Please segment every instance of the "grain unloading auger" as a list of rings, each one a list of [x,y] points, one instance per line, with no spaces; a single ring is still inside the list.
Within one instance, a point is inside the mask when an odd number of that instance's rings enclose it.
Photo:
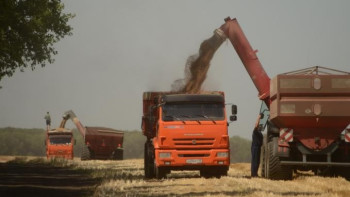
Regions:
[[[257,51],[253,50],[236,19],[225,18],[225,23],[218,29],[214,33],[222,37],[227,37],[231,42],[247,71],[259,93],[259,99],[263,100],[260,113],[264,114],[260,122],[262,131],[267,123],[267,133],[264,143],[262,159],[262,176],[272,179],[292,179],[292,174],[293,170],[313,170],[315,174],[336,175],[340,175],[350,179],[350,131],[346,129],[350,122],[350,73],[322,67],[314,67],[277,75],[271,80],[264,70],[256,54]]]
[[[72,110],[66,111],[63,116],[63,119],[60,125],[60,128],[64,128],[67,120],[71,119],[76,126],[78,130],[83,137],[84,143],[82,150],[81,157],[82,160],[97,159],[112,159],[123,160],[123,141],[124,133],[110,128],[100,127],[84,127],[75,114]]]

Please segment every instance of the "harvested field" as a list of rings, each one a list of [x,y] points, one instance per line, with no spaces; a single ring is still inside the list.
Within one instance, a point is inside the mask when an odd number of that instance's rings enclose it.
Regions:
[[[42,182],[40,187],[40,179],[33,179],[37,182],[30,181],[29,177],[37,177],[41,174],[45,175],[48,172],[39,169],[31,174],[22,174],[23,177],[28,176],[27,182],[16,180],[23,185],[31,185],[36,184],[36,191],[49,192],[49,194],[59,191],[63,192],[67,196],[275,196],[325,196],[350,196],[350,182],[343,178],[335,177],[336,178],[314,176],[312,173],[300,173],[294,174],[294,181],[273,181],[260,178],[249,178],[250,166],[246,163],[231,164],[228,176],[220,179],[214,178],[209,179],[201,178],[198,172],[193,171],[175,172],[171,173],[165,180],[145,180],[143,177],[143,160],[139,159],[119,161],[81,161],[77,159],[73,161],[63,162],[51,162],[51,166],[61,171],[51,171],[51,176],[59,179],[59,173],[71,178],[70,180],[63,177],[62,181],[51,181],[50,187],[44,186],[48,179]],[[2,164],[0,171],[1,189],[2,193],[15,185],[16,177],[10,173],[15,171],[16,167],[15,162]],[[26,164],[22,162],[19,172],[25,172],[24,167],[31,168],[34,162],[30,162]],[[41,165],[48,165],[47,161],[42,160]],[[38,160],[37,158],[36,166],[40,166]],[[42,193],[42,196],[48,196],[47,193]],[[67,187],[67,184],[72,184],[72,187]],[[52,186],[52,192],[49,191]]]

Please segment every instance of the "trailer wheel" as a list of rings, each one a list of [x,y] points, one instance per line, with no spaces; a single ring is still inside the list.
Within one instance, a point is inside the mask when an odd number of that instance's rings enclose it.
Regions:
[[[265,154],[266,150],[265,152],[266,145],[264,145],[266,144],[262,145],[261,150],[261,177],[267,178],[266,177],[266,156]]]
[[[84,160],[90,160],[91,158],[91,154],[89,149],[87,145],[86,147],[85,143],[82,148],[81,158],[82,162]]]
[[[350,181],[350,168],[348,167],[340,167],[336,169],[337,173],[337,175],[339,175],[346,179],[346,180]]]
[[[150,179],[155,177],[154,166],[153,146],[152,145],[148,140],[145,144],[144,151],[144,170],[145,178]]]
[[[118,160],[123,160],[123,149],[116,149],[113,154],[113,159]]]
[[[273,148],[274,144],[272,143],[276,140],[271,140],[273,141],[268,142],[267,147],[266,169],[265,174],[268,179],[277,180],[291,180],[292,178],[292,169],[288,166],[284,166],[280,164],[280,160],[279,157],[273,155]]]

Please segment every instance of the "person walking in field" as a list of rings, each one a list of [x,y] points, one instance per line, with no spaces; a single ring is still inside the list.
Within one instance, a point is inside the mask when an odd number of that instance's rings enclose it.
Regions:
[[[259,123],[261,115],[259,115],[254,128],[252,135],[251,155],[252,156],[251,163],[251,177],[257,177],[258,175],[258,171],[260,163],[260,156],[261,148],[263,141],[263,135],[259,129]]]
[[[44,118],[46,121],[47,130],[50,130],[51,122],[51,118],[49,113],[48,111]]]

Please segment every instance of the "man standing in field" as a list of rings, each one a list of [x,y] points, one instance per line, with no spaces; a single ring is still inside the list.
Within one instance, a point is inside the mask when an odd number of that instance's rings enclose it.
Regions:
[[[51,122],[51,118],[49,113],[48,111],[44,118],[46,121],[47,130],[50,130]]]
[[[263,135],[260,130],[259,127],[259,123],[261,116],[262,115],[259,115],[254,128],[252,135],[251,156],[252,154],[251,165],[251,177],[257,177],[258,175],[258,170],[260,162],[260,156],[261,148],[263,141]]]

